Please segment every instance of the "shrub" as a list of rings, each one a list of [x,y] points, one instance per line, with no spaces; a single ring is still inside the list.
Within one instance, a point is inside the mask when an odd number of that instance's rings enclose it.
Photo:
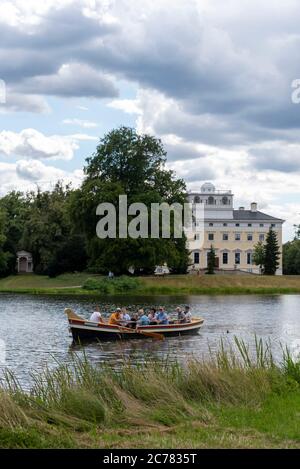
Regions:
[[[138,289],[140,285],[140,281],[139,279],[126,276],[117,277],[112,279],[106,278],[101,278],[97,279],[93,278],[89,278],[84,282],[83,288],[87,290],[94,290],[100,293],[105,294],[124,293],[130,290],[132,291]]]

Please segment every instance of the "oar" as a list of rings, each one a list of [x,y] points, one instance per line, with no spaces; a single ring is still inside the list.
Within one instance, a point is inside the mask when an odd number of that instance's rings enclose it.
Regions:
[[[122,332],[122,330],[126,332],[133,333],[138,333],[147,336],[151,337],[157,340],[164,340],[165,338],[163,334],[153,332],[143,331],[138,330],[140,329],[135,329],[127,328],[123,326],[119,326],[119,328]]]

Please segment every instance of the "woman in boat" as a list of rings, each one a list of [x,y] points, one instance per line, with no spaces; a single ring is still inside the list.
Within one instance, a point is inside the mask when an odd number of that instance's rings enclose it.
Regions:
[[[156,315],[156,310],[155,308],[151,308],[148,315],[148,318],[150,322],[150,325],[155,325],[157,324]]]

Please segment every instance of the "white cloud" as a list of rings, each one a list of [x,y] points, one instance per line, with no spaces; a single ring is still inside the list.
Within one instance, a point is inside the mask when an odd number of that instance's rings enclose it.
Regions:
[[[0,134],[0,153],[1,153],[7,156],[20,156],[24,158],[39,159],[52,159],[71,160],[74,155],[74,151],[78,149],[78,145],[74,139],[68,138],[62,136],[54,135],[48,137],[34,129],[24,129],[19,133],[3,130]]]
[[[71,118],[67,119],[64,119],[62,122],[63,124],[68,125],[78,126],[84,128],[93,128],[98,127],[98,124],[94,122],[86,120],[84,120],[76,118]]]
[[[0,162],[0,197],[11,190],[23,190],[21,191],[36,190],[38,186],[43,190],[51,190],[59,179],[61,181],[65,184],[71,183],[73,187],[78,187],[81,183],[84,176],[82,170],[76,170],[71,172],[65,171],[53,166],[46,165],[40,161],[34,160],[20,160],[15,163],[4,163]]]

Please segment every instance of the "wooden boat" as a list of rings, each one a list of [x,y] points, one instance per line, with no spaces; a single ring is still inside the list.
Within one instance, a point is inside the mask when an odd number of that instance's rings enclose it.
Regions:
[[[70,330],[75,341],[81,341],[86,339],[112,340],[146,338],[150,337],[158,339],[164,339],[164,337],[197,334],[202,325],[203,325],[204,319],[200,318],[193,318],[191,322],[187,323],[174,323],[166,325],[159,325],[139,326],[135,329],[131,329],[126,327],[115,325],[111,325],[107,323],[97,323],[86,320],[79,316],[72,309],[68,308],[64,310],[68,318]]]

